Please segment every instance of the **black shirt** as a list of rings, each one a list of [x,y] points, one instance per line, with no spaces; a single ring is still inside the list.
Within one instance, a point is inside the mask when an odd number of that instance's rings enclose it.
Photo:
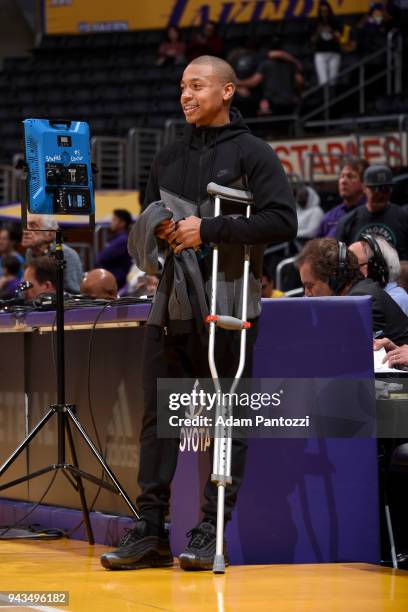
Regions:
[[[263,96],[268,100],[276,104],[294,104],[298,99],[295,85],[296,67],[294,63],[280,59],[266,59],[258,67],[257,72],[261,73],[264,77],[263,86]]]
[[[336,231],[336,238],[344,242],[349,245],[361,239],[362,234],[366,232],[386,239],[389,243],[395,247],[400,258],[404,260],[408,259],[408,214],[404,209],[395,204],[389,203],[386,208],[379,212],[370,212],[366,206],[362,206],[358,207],[341,219],[338,224]]]
[[[347,295],[354,296],[369,296],[373,297],[372,306],[373,331],[383,331],[384,335],[398,345],[408,344],[408,318],[394,300],[375,282],[370,277],[357,282],[349,291]]]

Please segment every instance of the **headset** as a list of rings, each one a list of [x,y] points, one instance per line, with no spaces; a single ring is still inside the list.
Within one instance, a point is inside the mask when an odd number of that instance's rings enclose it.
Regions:
[[[386,262],[377,241],[373,235],[368,233],[363,233],[360,238],[361,241],[367,243],[373,254],[367,262],[367,267],[368,277],[379,283],[381,287],[385,287],[389,281],[389,270]]]
[[[348,280],[347,263],[347,248],[344,242],[339,241],[338,246],[338,261],[336,273],[329,277],[328,281],[328,285],[335,295],[338,295],[347,283],[349,279]]]

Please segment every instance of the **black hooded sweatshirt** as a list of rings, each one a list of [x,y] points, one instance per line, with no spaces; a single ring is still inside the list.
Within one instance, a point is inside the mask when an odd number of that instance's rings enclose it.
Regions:
[[[217,309],[217,313],[241,316],[241,292],[244,250],[243,245],[247,244],[254,245],[251,251],[251,266],[248,301],[248,318],[254,318],[260,314],[260,301],[263,251],[266,245],[277,244],[295,239],[297,230],[297,216],[291,188],[279,160],[270,145],[252,135],[238,111],[231,109],[231,123],[216,127],[204,127],[186,126],[183,138],[167,145],[156,156],[152,165],[145,197],[145,206],[162,199],[173,212],[175,221],[183,217],[194,215],[202,218],[200,231],[202,242],[207,245],[220,244]],[[255,205],[254,213],[249,219],[245,218],[245,207],[224,201],[221,216],[213,219],[213,204],[207,193],[207,185],[211,182],[230,187],[250,190],[253,194]],[[210,296],[211,254],[203,260],[202,269],[207,295]]]

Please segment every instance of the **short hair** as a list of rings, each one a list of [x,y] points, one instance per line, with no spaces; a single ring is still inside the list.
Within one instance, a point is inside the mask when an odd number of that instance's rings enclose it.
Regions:
[[[131,213],[128,210],[124,209],[114,209],[113,214],[125,223],[127,229],[129,228],[133,221]]]
[[[44,230],[53,230],[55,231],[59,229],[58,221],[51,215],[40,215],[41,217],[41,223]]]
[[[400,260],[400,275],[398,284],[408,292],[408,261],[404,260]]]
[[[371,238],[376,241],[387,266],[390,283],[398,280],[401,272],[401,268],[398,254],[395,248],[384,238],[371,235]],[[362,240],[363,246],[368,259],[370,259],[375,255],[369,244],[364,240]]]
[[[43,284],[48,281],[56,288],[57,281],[57,277],[56,262],[54,257],[48,256],[42,256],[40,257],[34,258],[30,261],[29,266],[33,269],[36,280],[41,284]]]
[[[358,173],[360,180],[363,181],[364,171],[369,167],[369,163],[366,159],[362,158],[347,158],[342,161],[340,168],[340,172],[346,167],[351,167],[354,171]]]
[[[207,55],[203,55],[196,58],[191,61],[189,65],[207,65],[211,66],[219,78],[220,82],[224,85],[227,83],[233,83],[235,87],[238,82],[237,77],[233,68],[228,62],[218,57],[214,56]]]
[[[16,276],[19,272],[21,265],[21,264],[17,257],[16,257],[12,255],[8,255],[4,257],[3,258],[3,268],[10,274],[14,276]]]
[[[322,282],[329,283],[329,279],[337,275],[339,268],[339,242],[333,238],[321,238],[308,241],[305,246],[297,258],[296,263],[298,268],[307,262],[310,264],[313,274]],[[360,268],[358,260],[354,253],[347,248],[346,252],[345,267],[345,278],[346,284],[357,282],[361,277]]]

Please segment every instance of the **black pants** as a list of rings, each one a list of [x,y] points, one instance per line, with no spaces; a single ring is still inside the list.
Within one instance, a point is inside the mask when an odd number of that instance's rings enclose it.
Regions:
[[[157,414],[157,378],[210,378],[207,349],[200,337],[196,333],[164,336],[159,337],[157,331],[147,326],[144,348],[143,365],[144,413],[140,442],[140,462],[138,480],[141,492],[136,502],[143,518],[154,525],[162,525],[169,510],[170,486],[176,469],[179,446],[179,440],[158,438],[156,430]],[[233,378],[236,372],[239,358],[240,333],[220,329],[216,331],[215,354],[217,369],[220,378]],[[225,521],[229,520],[236,501],[238,491],[244,475],[247,445],[243,439],[233,439],[232,444],[231,471],[232,483],[226,488],[225,499]],[[206,502],[202,509],[205,516],[215,518],[217,513],[217,486],[212,482],[209,475],[204,492]],[[252,374],[252,360],[253,348],[257,335],[258,323],[256,319],[247,333],[246,360],[242,378],[250,378]]]

